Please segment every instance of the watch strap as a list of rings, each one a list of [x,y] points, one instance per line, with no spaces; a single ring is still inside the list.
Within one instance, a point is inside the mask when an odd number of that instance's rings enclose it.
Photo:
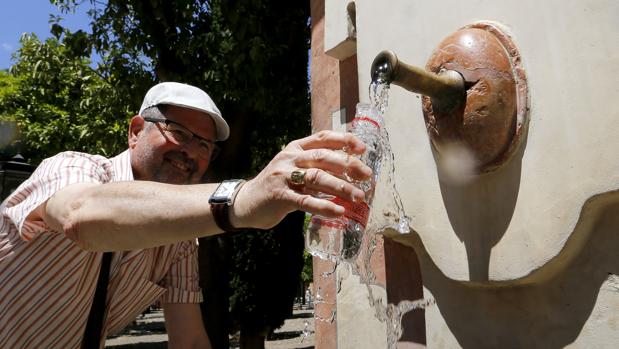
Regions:
[[[211,206],[211,211],[215,222],[218,227],[224,231],[229,232],[238,231],[242,229],[233,227],[230,221],[229,216],[229,205],[225,203],[217,204],[211,203],[210,208]]]
[[[228,232],[232,232],[242,230],[242,228],[236,228],[231,224],[229,214],[229,209],[234,203],[237,195],[241,188],[246,182],[245,180],[240,179],[236,180],[228,180],[238,182],[237,186],[228,198],[227,202],[215,202],[209,198],[210,207],[215,222],[218,227],[224,231]]]

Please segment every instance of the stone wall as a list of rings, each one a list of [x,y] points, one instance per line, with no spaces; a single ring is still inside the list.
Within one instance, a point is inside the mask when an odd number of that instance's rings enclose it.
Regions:
[[[424,121],[420,97],[401,88],[392,86],[386,120],[396,163],[396,184],[414,232],[405,236],[389,230],[385,250],[383,283],[377,282],[378,293],[391,302],[416,297],[415,268],[420,268],[424,298],[437,302],[414,320],[407,319],[399,348],[426,345],[431,348],[538,347],[616,348],[619,344],[619,221],[619,162],[615,151],[619,148],[619,105],[617,78],[619,74],[618,20],[619,3],[611,0],[551,1],[518,0],[465,2],[457,1],[355,1],[353,22],[350,1],[327,1],[317,0],[313,3],[312,80],[312,113],[314,130],[337,126],[335,113],[343,107],[343,94],[350,95],[349,81],[358,81],[358,99],[367,102],[370,64],[379,51],[391,48],[404,62],[423,67],[440,41],[462,27],[482,19],[497,22],[506,28],[519,50],[528,83],[529,129],[511,160],[495,171],[460,182],[452,181],[436,167],[440,157],[430,143]],[[371,319],[374,308],[367,303],[366,286],[346,275],[334,279],[337,295],[336,341],[316,348],[376,348],[386,343],[385,325]],[[352,60],[358,77],[351,76]],[[354,101],[347,108],[348,119]]]

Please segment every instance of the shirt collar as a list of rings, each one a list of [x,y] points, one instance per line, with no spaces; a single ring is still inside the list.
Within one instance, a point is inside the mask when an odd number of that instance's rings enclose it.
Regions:
[[[131,165],[131,154],[129,149],[116,156],[111,159],[114,171],[114,177],[113,181],[134,181],[133,173]]]

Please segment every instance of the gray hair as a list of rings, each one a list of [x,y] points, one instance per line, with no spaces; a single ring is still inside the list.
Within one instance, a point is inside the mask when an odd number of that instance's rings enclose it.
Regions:
[[[167,105],[161,104],[159,105],[155,105],[147,108],[140,114],[145,117],[160,118],[165,118],[165,116],[164,115],[167,109]]]
[[[141,114],[141,116],[146,117],[160,119],[165,118],[165,113],[167,109],[167,105],[163,104],[159,104],[161,105],[156,105],[146,108]],[[152,123],[149,123],[146,127],[146,128],[150,128],[152,125]]]

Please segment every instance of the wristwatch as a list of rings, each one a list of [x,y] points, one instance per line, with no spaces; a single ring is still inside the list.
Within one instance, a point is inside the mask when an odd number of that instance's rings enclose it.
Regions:
[[[241,228],[234,228],[230,222],[229,213],[229,207],[233,205],[239,190],[246,181],[241,179],[232,179],[221,182],[213,194],[210,196],[209,201],[210,206],[215,222],[219,228],[225,231],[237,231]]]

